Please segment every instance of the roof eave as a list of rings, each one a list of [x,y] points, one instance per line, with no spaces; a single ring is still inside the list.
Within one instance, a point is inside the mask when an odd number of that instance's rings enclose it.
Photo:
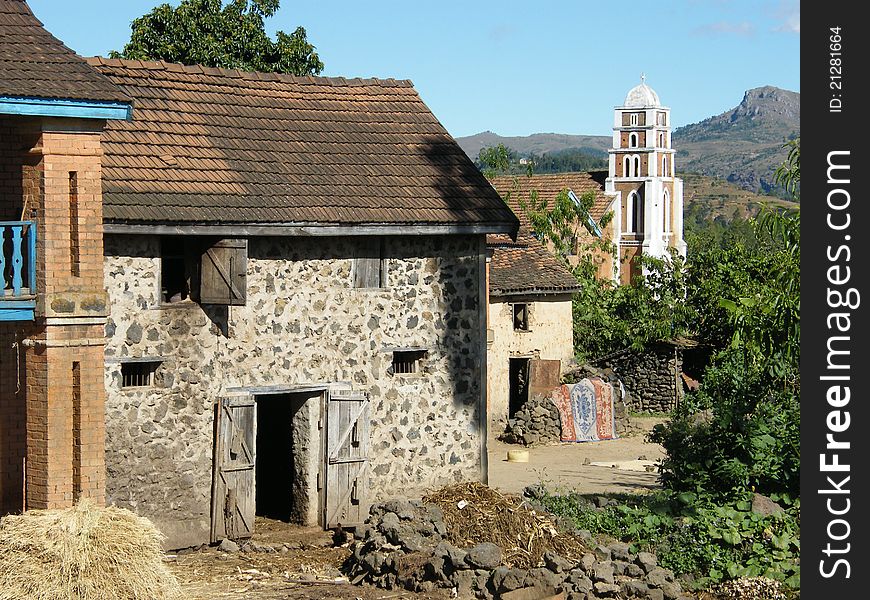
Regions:
[[[527,288],[506,290],[498,289],[490,289],[490,297],[500,297],[523,296],[535,295],[540,296],[570,295],[581,291],[583,289],[579,286],[563,288],[558,289],[552,288]]]
[[[511,222],[438,224],[434,223],[327,223],[232,223],[210,224],[160,223],[122,223],[104,222],[103,233],[112,234],[169,235],[264,236],[331,236],[354,235],[456,235],[514,234],[516,230],[516,224]]]
[[[121,120],[132,120],[132,104],[128,102],[106,101],[71,99],[60,99],[33,97],[0,96],[0,114],[27,116],[79,118],[86,119]]]

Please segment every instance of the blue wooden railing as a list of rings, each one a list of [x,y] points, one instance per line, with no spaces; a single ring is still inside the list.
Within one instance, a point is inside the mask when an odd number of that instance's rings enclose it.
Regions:
[[[0,221],[0,321],[19,320],[32,320],[35,305],[36,267],[36,225],[29,221]]]

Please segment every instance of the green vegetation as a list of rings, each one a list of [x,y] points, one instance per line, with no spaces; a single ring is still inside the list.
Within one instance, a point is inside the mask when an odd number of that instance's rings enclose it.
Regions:
[[[495,146],[481,149],[475,162],[479,169],[490,177],[501,175],[540,173],[558,173],[576,171],[587,171],[603,169],[607,169],[607,157],[601,151],[593,148],[573,148],[552,152],[547,152],[540,156],[532,153],[527,156],[522,157],[515,151],[500,143]]]
[[[696,495],[664,493],[644,496],[620,496],[618,505],[597,509],[584,497],[575,495],[545,495],[538,499],[549,511],[567,518],[578,528],[613,537],[629,543],[634,551],[653,551],[661,564],[686,580],[696,589],[705,589],[716,583],[732,578],[763,576],[783,582],[791,588],[799,588],[800,513],[798,500],[781,513],[765,517],[752,511],[749,501],[739,501],[727,504],[716,504]]]
[[[799,588],[799,565],[800,301],[800,211],[764,209],[758,217],[696,226],[687,232],[688,254],[685,262],[675,254],[668,260],[643,259],[647,273],[626,287],[599,280],[589,254],[574,269],[584,288],[574,299],[575,349],[580,360],[628,347],[641,348],[652,341],[688,335],[708,350],[710,358],[702,376],[700,390],[689,394],[667,422],[655,427],[649,439],[663,445],[667,455],[658,467],[664,491],[656,496],[623,498],[623,504],[598,511],[576,496],[547,496],[543,500],[548,509],[572,519],[580,527],[656,551],[662,564],[704,586],[733,577],[763,575]],[[527,209],[537,236],[550,241],[560,257],[567,256],[557,237],[583,221],[583,214],[560,210],[558,201],[555,207],[533,202]],[[800,173],[800,139],[788,143],[788,158],[776,172],[775,181],[798,200]],[[783,515],[763,518],[749,509],[753,492],[767,495],[789,508]]]
[[[545,153],[539,156],[533,153],[529,155],[528,160],[534,165],[535,173],[557,173],[581,171],[606,170],[608,166],[606,154],[591,148],[572,148],[559,151]]]
[[[194,64],[251,71],[279,72],[300,75],[318,75],[325,67],[307,39],[305,28],[298,27],[291,35],[279,30],[274,41],[264,30],[264,19],[271,17],[277,12],[280,0],[232,0],[224,7],[221,0],[183,0],[174,8],[168,4],[161,4],[145,15],[132,21],[131,39],[121,52],[114,51],[109,55],[115,58],[159,60],[190,65]]]

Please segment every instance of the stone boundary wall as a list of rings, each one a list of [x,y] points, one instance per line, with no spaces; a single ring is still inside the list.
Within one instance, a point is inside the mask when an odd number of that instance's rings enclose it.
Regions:
[[[599,369],[610,369],[624,385],[626,393],[624,401],[629,410],[640,413],[663,413],[672,411],[683,398],[684,392],[679,376],[682,371],[682,350],[670,344],[657,344],[642,351],[626,350],[602,359],[590,361],[591,365]]]

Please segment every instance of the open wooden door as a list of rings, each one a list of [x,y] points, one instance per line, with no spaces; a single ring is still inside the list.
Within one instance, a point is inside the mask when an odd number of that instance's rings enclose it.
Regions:
[[[327,529],[360,525],[368,517],[368,480],[367,465],[368,459],[370,414],[368,397],[366,393],[343,390],[333,392],[328,396],[327,411],[326,474],[326,483],[324,503],[324,525]]]
[[[253,533],[256,508],[255,480],[256,450],[256,402],[251,394],[221,398],[217,406],[213,471],[211,541],[216,542],[226,538],[234,539],[249,538]]]

